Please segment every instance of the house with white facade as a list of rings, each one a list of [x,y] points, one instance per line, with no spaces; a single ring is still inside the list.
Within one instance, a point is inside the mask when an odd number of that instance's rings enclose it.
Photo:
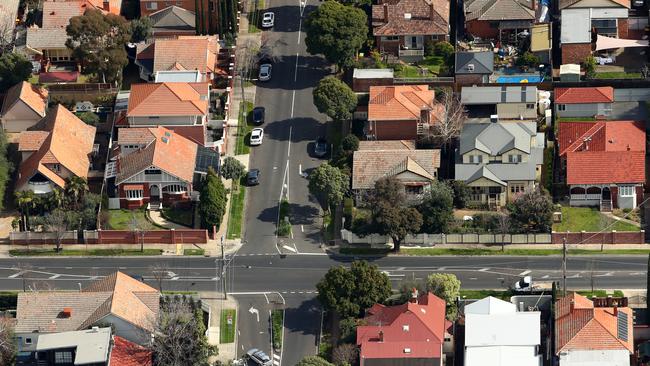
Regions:
[[[611,87],[578,87],[574,88],[556,88],[554,92],[555,116],[561,118],[565,117],[570,118],[582,117],[587,118],[592,118],[596,117],[605,118],[611,116],[612,110],[612,105],[614,102],[614,89]]]
[[[461,103],[470,109],[474,106],[479,107],[488,108],[490,115],[496,115],[499,120],[535,120],[537,117],[537,87],[528,85],[522,86],[474,86],[464,86],[461,91]]]

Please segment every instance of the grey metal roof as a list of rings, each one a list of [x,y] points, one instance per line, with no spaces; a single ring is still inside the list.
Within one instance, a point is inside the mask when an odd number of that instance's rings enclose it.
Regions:
[[[469,151],[477,149],[493,156],[499,155],[514,148],[527,153],[531,153],[531,147],[530,138],[536,135],[536,124],[533,122],[508,122],[504,123],[485,123],[465,124],[460,137],[460,154],[464,154]]]
[[[471,87],[463,87],[461,93],[461,103],[465,105],[479,105],[505,103],[535,103],[537,96],[537,86],[473,86]]]
[[[39,334],[36,347],[36,351],[43,351],[70,348],[76,348],[74,363],[76,365],[80,365],[100,363],[104,363],[108,361],[111,338],[111,328],[107,327],[94,330],[88,330],[46,334]]]
[[[184,30],[190,30],[195,29],[196,20],[195,13],[176,6],[170,6],[153,13],[149,16],[152,20],[154,31],[158,28],[163,30],[167,29]]]
[[[490,180],[500,185],[505,186],[508,181],[526,181],[535,180],[536,176],[536,164],[528,163],[519,163],[515,164],[501,163],[495,163],[483,165],[479,164],[455,164],[455,179],[464,181],[470,183],[482,177]]]
[[[393,78],[393,69],[357,69],[355,68],[353,72],[353,79],[364,79],[385,78]]]
[[[494,67],[494,57],[491,51],[484,51],[482,52],[457,52],[455,60],[455,74],[492,74]],[[470,71],[468,67],[470,64],[474,65],[474,70]]]

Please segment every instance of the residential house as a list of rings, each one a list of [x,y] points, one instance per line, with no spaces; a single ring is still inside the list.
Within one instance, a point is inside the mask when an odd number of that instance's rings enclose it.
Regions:
[[[219,152],[201,146],[167,128],[159,126],[152,128],[119,128],[118,133],[118,140],[114,147],[113,155],[105,176],[115,186],[109,190],[109,207],[130,209],[148,206],[153,209],[158,209],[163,205],[190,200],[195,174],[205,175],[209,167],[219,170]]]
[[[461,91],[461,103],[469,108],[475,107],[485,109],[492,115],[496,115],[499,120],[536,120],[537,116],[537,87],[533,86],[474,86],[470,87],[464,86]]]
[[[494,56],[492,52],[488,51],[483,51],[479,52],[455,52],[455,80],[458,85],[472,85],[476,84],[489,83],[489,80],[494,71]]]
[[[515,34],[526,29],[530,29],[535,20],[536,4],[536,0],[470,0],[464,2],[465,24],[466,31],[475,37],[479,37],[485,39],[491,39],[506,42],[501,35],[503,31],[514,31]]]
[[[630,356],[634,353],[633,330],[633,313],[626,303],[627,298],[617,299],[589,299],[576,293],[571,293],[555,302],[555,354],[558,358],[560,366],[606,365],[611,366],[630,366]]]
[[[598,122],[559,122],[558,148],[562,169],[566,174],[566,183],[569,187],[571,206],[595,206],[605,211],[609,211],[613,208],[636,208],[644,199],[646,138],[644,122],[628,121],[602,121]]]
[[[4,48],[4,46],[13,44],[15,36],[16,21],[20,3],[20,0],[4,0],[0,5],[0,46]]]
[[[490,123],[465,123],[460,138],[460,146],[457,152],[455,171],[455,179],[465,182],[471,189],[470,202],[475,205],[485,205],[491,209],[498,209],[528,189],[534,188],[541,175],[541,167],[543,163],[544,133],[536,133],[537,127],[536,122],[494,122]]]
[[[368,120],[365,128],[367,139],[376,140],[412,140],[426,136],[430,127],[438,121],[437,116],[441,114],[443,106],[435,101],[435,92],[426,85],[404,85],[400,86],[369,86]]]
[[[15,333],[24,339],[37,333],[41,334],[86,330],[99,325],[111,325],[116,335],[140,345],[149,345],[159,311],[160,292],[144,283],[118,271],[84,287],[79,291],[44,291],[22,292],[18,294]]]
[[[8,90],[5,96],[0,115],[3,131],[12,133],[24,131],[32,127],[46,115],[48,103],[48,91],[27,82],[22,82],[15,85]]]
[[[401,57],[408,57],[423,58],[425,42],[430,42],[447,40],[450,32],[449,20],[450,4],[448,0],[400,0],[394,1],[380,0],[377,5],[372,5],[372,19],[373,35],[376,41],[376,47],[381,51]]]
[[[141,79],[148,81],[153,81],[154,76],[157,72],[162,71],[178,70],[183,71],[198,71],[202,73],[203,77],[202,81],[207,82],[213,79],[216,67],[217,57],[219,51],[218,36],[178,36],[174,38],[163,38],[155,39],[152,43],[139,45],[135,63],[139,66]]]
[[[18,169],[18,174],[16,184],[16,190],[30,190],[37,194],[43,194],[51,192],[55,188],[64,188],[66,179],[74,176],[86,178],[91,167],[90,160],[91,155],[97,152],[98,147],[94,143],[96,128],[85,123],[78,118],[71,112],[61,105],[57,105],[47,116],[30,130],[21,132],[19,138],[18,150],[22,155],[22,160]]]
[[[174,1],[164,0],[140,0],[140,12],[141,16],[149,16],[158,11],[173,5],[181,8],[196,14],[196,18],[195,25],[200,34],[215,34],[220,20],[220,3],[214,0],[178,0]]]
[[[562,57],[562,63],[583,63],[587,57],[591,55],[593,34],[617,38],[628,38],[628,15],[630,7],[630,0],[559,0],[559,8],[561,15],[561,37],[560,46]]]
[[[167,83],[132,84],[126,116],[129,127],[152,127],[163,126],[192,141],[205,146],[208,141],[207,126],[209,119],[209,104],[210,84],[204,83],[171,82]]]
[[[174,5],[173,5],[150,14],[149,17],[152,23],[152,35],[155,39],[182,36],[190,36],[196,34],[196,18],[195,13]]]
[[[446,302],[429,292],[418,297],[416,289],[408,303],[388,307],[380,304],[376,304],[366,311],[366,316],[357,328],[357,344],[360,349],[359,360],[361,366],[372,366],[393,365],[414,366],[423,365],[440,366],[445,365],[446,356],[443,350],[445,343],[451,342],[451,336],[447,331],[452,325],[445,318]]]
[[[352,189],[358,202],[362,201],[367,192],[373,190],[377,181],[385,177],[394,177],[402,183],[408,200],[413,201],[421,200],[424,194],[429,191],[431,182],[437,179],[440,162],[440,150],[434,149],[416,150],[414,141],[361,141],[358,150],[353,153]]]
[[[595,117],[609,117],[612,112],[612,104],[614,101],[614,88],[607,86],[602,87],[586,87],[564,88],[556,88],[554,92],[555,115],[560,118],[565,117],[571,118],[576,117],[594,118]]]
[[[509,366],[515,364],[519,366],[542,366],[542,356],[540,352],[541,338],[541,313],[537,311],[517,311],[516,305],[490,296],[470,304],[464,307],[465,333],[464,366],[471,366],[485,365],[488,359],[491,366]]]

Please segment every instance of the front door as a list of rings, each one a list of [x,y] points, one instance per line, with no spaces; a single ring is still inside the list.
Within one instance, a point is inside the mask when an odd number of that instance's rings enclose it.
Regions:
[[[411,44],[410,48],[413,49],[417,49],[418,47],[418,43],[417,41],[418,37],[416,36],[412,36],[411,39]]]
[[[155,185],[152,185],[150,189],[150,193],[151,199],[152,201],[156,201],[160,200],[160,191],[159,186]]]
[[[611,200],[611,193],[609,188],[607,187],[605,187],[602,191],[602,200],[608,201]]]

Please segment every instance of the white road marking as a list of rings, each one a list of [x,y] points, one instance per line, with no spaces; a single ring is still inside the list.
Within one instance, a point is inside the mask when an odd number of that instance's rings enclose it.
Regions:
[[[254,314],[256,315],[257,321],[258,323],[259,321],[259,310],[255,308],[252,306],[248,309],[249,313]]]
[[[268,297],[266,293],[264,293],[264,296],[267,302],[268,305],[270,303]]]
[[[48,278],[51,280],[51,279],[55,279],[61,276],[60,274],[55,274],[57,275],[54,275]]]
[[[490,268],[482,268],[478,271],[481,272],[485,272],[490,270]]]
[[[295,95],[296,90],[293,90],[292,98],[291,109],[291,113],[290,117],[293,118],[294,112]]]
[[[298,81],[297,80],[298,65],[299,57],[299,53],[296,54],[296,59],[294,75],[294,82]]]
[[[180,277],[178,276],[174,276],[176,277],[172,277],[171,280],[174,281],[178,280]]]
[[[525,276],[531,273],[533,271],[529,270],[526,270],[520,273],[519,274],[518,276]]]
[[[293,230],[290,231],[290,236],[293,241],[294,237]],[[295,244],[294,245],[295,247]]]
[[[290,154],[291,140],[292,131],[292,127],[291,125],[289,130],[288,147],[288,151],[287,155],[289,158]],[[287,163],[288,165],[288,162]]]
[[[646,273],[644,272],[632,272],[628,274],[632,276],[638,275],[642,275]]]
[[[283,245],[283,248],[290,251],[295,252],[297,252],[297,250],[292,247],[291,247],[287,245]]]
[[[546,279],[550,277],[549,275],[545,275],[541,277],[542,279]]]
[[[593,277],[606,277],[613,276],[613,272],[606,272],[608,273],[600,274],[593,275]]]
[[[277,360],[274,360],[273,363],[275,366],[279,366],[280,364],[281,363]]]
[[[297,254],[298,253],[299,253],[295,243],[293,243],[293,246]]]
[[[27,271],[22,271],[18,272],[12,275],[8,276],[8,278],[15,278],[25,273]]]
[[[440,267],[439,266],[438,271],[442,271],[446,270],[446,267]]]
[[[304,226],[302,225],[300,225],[301,231],[302,232],[304,233]]]

